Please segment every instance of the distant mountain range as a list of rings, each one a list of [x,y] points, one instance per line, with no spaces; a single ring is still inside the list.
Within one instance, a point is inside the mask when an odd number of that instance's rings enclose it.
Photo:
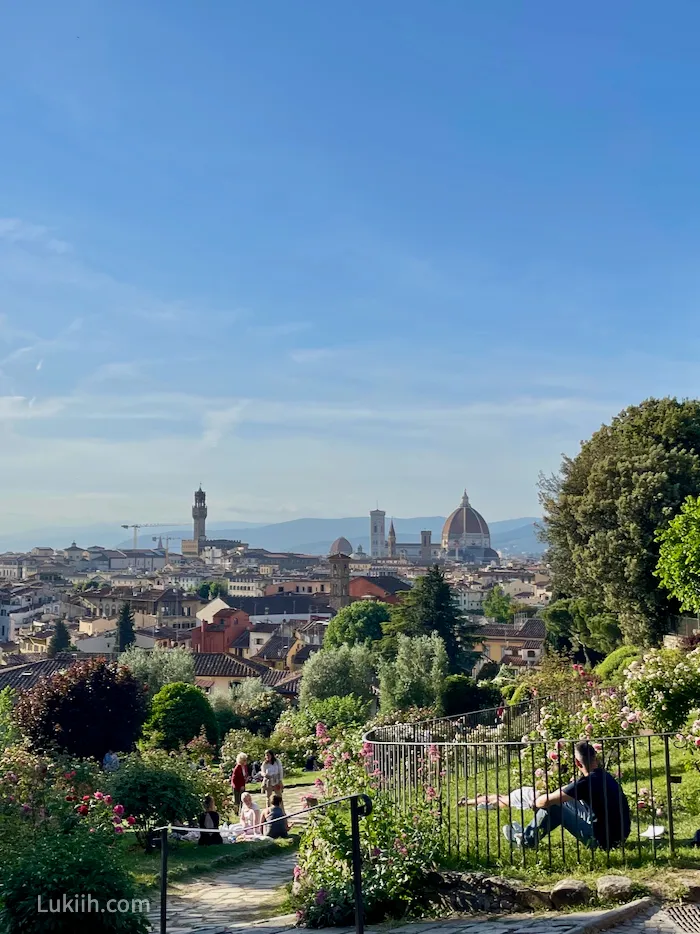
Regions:
[[[208,538],[239,539],[254,547],[275,551],[290,551],[311,554],[326,554],[333,541],[340,536],[346,537],[355,548],[359,545],[369,552],[369,518],[365,516],[335,519],[309,518],[270,524],[239,523],[235,528],[213,523],[207,526]],[[75,541],[83,548],[98,544],[108,547],[129,548],[133,546],[133,538],[113,525],[101,525],[37,529],[26,533],[0,536],[0,551],[28,550],[37,545],[62,548]],[[506,555],[541,555],[545,547],[537,538],[536,525],[538,518],[525,517],[489,523],[493,547]],[[434,541],[439,541],[446,518],[440,516],[393,519],[398,541],[418,542],[422,530],[432,530]],[[171,528],[153,528],[143,532],[138,539],[139,547],[152,548],[159,535],[171,537],[170,549],[178,549],[181,538],[190,538],[192,533],[191,524]]]

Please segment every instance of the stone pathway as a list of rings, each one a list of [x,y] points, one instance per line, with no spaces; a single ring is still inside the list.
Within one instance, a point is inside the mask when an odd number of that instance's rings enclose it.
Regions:
[[[170,887],[168,901],[168,934],[191,934],[232,929],[237,925],[249,926],[252,921],[278,913],[284,894],[283,886],[291,880],[296,854],[290,853],[275,857],[252,861],[226,871],[196,877]],[[151,906],[150,920],[155,930],[158,930],[160,908],[156,900]]]
[[[253,921],[274,915],[284,899],[284,886],[291,882],[297,854],[289,853],[243,863],[237,867],[189,878],[183,882],[170,884],[168,898],[168,934],[211,934],[227,930],[235,930],[237,926],[249,927]],[[301,797],[314,791],[308,785],[285,790],[284,801],[287,814],[302,810]],[[149,917],[155,931],[159,930],[160,907],[156,895]],[[254,799],[262,809],[267,805],[264,796],[253,792]],[[306,822],[302,816],[293,821],[295,827]],[[282,925],[287,930],[290,925],[288,920]]]
[[[655,907],[649,911],[610,929],[611,934],[679,934],[679,929],[662,909]]]

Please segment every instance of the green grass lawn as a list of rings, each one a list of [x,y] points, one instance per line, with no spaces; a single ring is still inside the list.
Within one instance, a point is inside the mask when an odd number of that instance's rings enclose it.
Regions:
[[[443,747],[439,780],[435,775],[438,764],[433,765],[432,785],[439,790],[443,831],[449,864],[458,867],[488,868],[540,882],[575,873],[577,877],[598,875],[610,871],[632,871],[641,882],[668,868],[700,869],[700,851],[692,846],[693,835],[700,826],[700,771],[687,769],[687,753],[669,743],[670,774],[681,780],[671,785],[675,854],[671,852],[670,844],[664,745],[662,739],[645,737],[638,740],[636,762],[630,751],[620,757],[621,782],[632,811],[632,832],[623,849],[591,852],[560,828],[542,840],[537,849],[520,849],[510,844],[503,835],[503,825],[516,821],[526,825],[533,816],[532,811],[509,808],[487,811],[459,806],[459,799],[486,793],[506,794],[521,785],[533,785],[534,768],[543,764],[543,751],[534,759],[521,760],[514,745],[510,756],[502,755],[504,747],[500,747],[497,760],[492,757],[487,769],[483,768],[483,749],[476,755],[462,747]],[[652,821],[667,828],[665,835],[656,841],[644,839],[641,834],[651,822],[649,817],[635,818],[640,788],[652,790],[657,805],[663,806],[664,813]],[[424,807],[423,801],[408,795],[398,799],[407,807]],[[611,744],[614,762],[609,764],[609,770],[615,772],[618,765],[616,747]],[[568,783],[569,775],[561,775],[561,784]]]

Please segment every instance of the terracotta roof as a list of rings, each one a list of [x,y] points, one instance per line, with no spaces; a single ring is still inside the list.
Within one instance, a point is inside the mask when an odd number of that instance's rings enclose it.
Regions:
[[[477,636],[505,639],[511,641],[523,642],[529,639],[544,640],[546,633],[544,621],[535,617],[528,619],[519,629],[512,624],[502,624],[491,621],[480,624],[477,631]]]
[[[229,644],[229,649],[239,649],[249,648],[250,642],[250,630],[245,630]]]
[[[193,653],[193,658],[196,677],[231,677],[254,678],[260,677],[261,672],[259,668],[250,664],[246,661],[224,653]]]
[[[400,592],[409,591],[412,586],[394,575],[379,575],[377,576],[370,576],[353,578],[353,581],[364,580],[375,585],[390,594],[394,595]]]
[[[543,644],[543,640],[529,640],[525,642],[524,647],[526,649],[541,649]]]

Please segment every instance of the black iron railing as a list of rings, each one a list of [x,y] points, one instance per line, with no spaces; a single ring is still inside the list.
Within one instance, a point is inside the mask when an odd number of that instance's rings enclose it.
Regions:
[[[673,791],[682,780],[684,751],[669,734],[622,736],[591,741],[597,749],[597,761],[615,780],[623,793],[619,797],[612,787],[613,801],[606,800],[610,785],[604,785],[604,801],[597,800],[597,813],[588,814],[583,806],[591,801],[591,779],[576,765],[575,740],[524,741],[526,716],[534,726],[539,718],[539,704],[535,710],[518,712],[517,729],[523,731],[519,741],[505,739],[509,728],[490,722],[475,723],[474,715],[377,728],[366,734],[365,741],[372,744],[372,768],[378,770],[380,787],[391,796],[397,808],[418,809],[431,808],[442,829],[446,851],[475,865],[542,864],[559,868],[584,861],[611,866],[664,855],[675,856],[677,839],[673,810],[679,807]],[[584,781],[566,794],[572,801],[564,801],[565,814],[542,797],[583,777]],[[493,738],[480,740],[478,734],[482,728]]]
[[[360,830],[359,821],[361,817],[368,816],[372,810],[372,800],[365,794],[354,794],[323,802],[317,805],[261,823],[256,829],[262,830],[280,821],[288,821],[299,816],[306,816],[312,812],[349,802],[352,845],[353,880],[355,900],[355,926],[356,934],[364,934],[364,908],[362,890],[362,860],[360,842]],[[167,902],[169,834],[173,831],[181,831],[188,832],[194,830],[200,833],[221,833],[219,829],[206,829],[168,825],[157,828],[154,832],[160,835],[161,862],[160,885],[160,934],[167,934]]]

